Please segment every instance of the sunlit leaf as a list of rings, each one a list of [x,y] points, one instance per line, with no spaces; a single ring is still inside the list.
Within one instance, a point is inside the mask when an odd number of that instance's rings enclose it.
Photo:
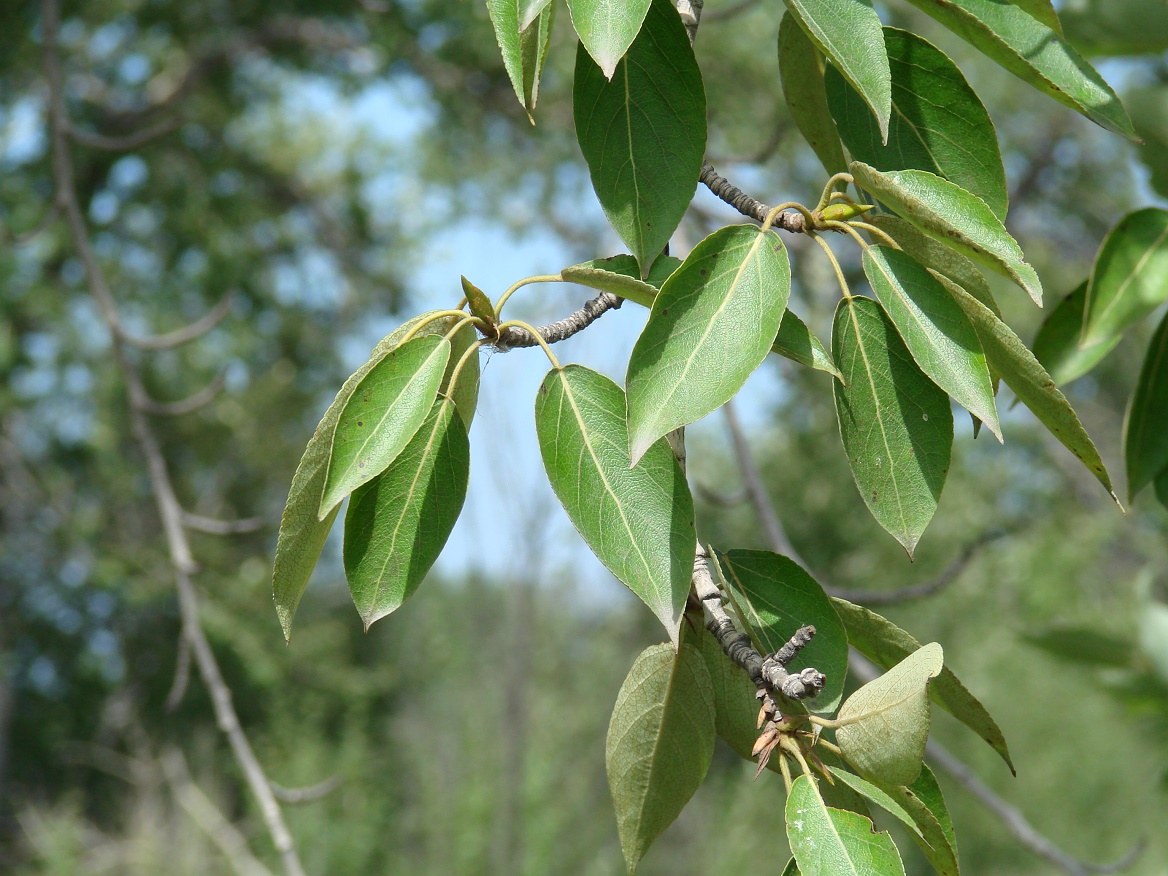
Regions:
[[[1124,448],[1129,494],[1132,498],[1162,471],[1168,468],[1168,314],[1159,325],[1149,344],[1136,387],[1127,412],[1124,427]]]
[[[1121,339],[1117,333],[1108,339],[1086,347],[1079,346],[1082,331],[1087,285],[1085,280],[1051,311],[1040,327],[1032,346],[1034,356],[1059,386],[1064,386],[1089,372],[1111,352]]]
[[[872,193],[883,203],[915,227],[976,262],[1017,282],[1041,307],[1042,289],[1038,274],[1025,261],[1020,247],[985,202],[951,182],[926,171],[908,170],[883,173],[861,162],[852,162],[851,171],[858,185]]]
[[[1051,0],[1011,0],[1015,5],[1023,9],[1033,17],[1063,37],[1061,22]]]
[[[546,5],[533,20],[536,26],[521,25],[516,0],[487,0],[487,7],[506,70],[520,103],[531,119],[538,97],[539,82],[550,41],[555,9],[554,5]]]
[[[633,665],[617,697],[607,737],[606,764],[609,783],[616,811],[619,835],[629,873],[633,873],[655,838],[674,821],[704,779],[712,756],[715,734],[714,700],[710,680],[700,652],[690,644],[683,644],[676,652],[671,644],[661,644],[644,650]]]
[[[883,140],[887,137],[891,104],[891,79],[880,19],[869,0],[786,0],[790,15],[799,23],[815,45],[853,86],[874,114]]]
[[[863,797],[881,808],[898,819],[917,837],[923,839],[920,829],[910,813],[889,794],[876,785],[853,773],[838,767],[829,767],[833,778],[851,788]]]
[[[472,314],[492,326],[499,320],[493,304],[485,292],[474,284],[463,275],[461,281],[463,291],[467,301],[468,308]]]
[[[576,529],[608,569],[651,608],[675,642],[691,579],[696,541],[693,506],[686,479],[665,439],[650,446],[636,467],[628,466],[625,393],[608,378],[577,364],[548,371],[536,399],[536,428],[544,465],[552,487]]]
[[[607,78],[612,79],[618,63],[624,56],[640,30],[651,5],[651,0],[566,0],[574,28],[583,46],[599,66]]]
[[[668,0],[654,0],[639,34],[609,80],[582,46],[578,49],[574,81],[573,108],[577,137],[598,198],[610,223],[638,260],[643,278],[672,235],[693,197],[701,170],[706,142],[706,106],[701,74],[681,18]]]
[[[1005,174],[993,122],[957,66],[942,52],[918,35],[886,26],[884,33],[892,76],[892,110],[886,145],[875,121],[858,94],[833,67],[826,72],[826,95],[841,138],[854,158],[883,171],[918,169],[941,175],[984,200],[998,218],[1004,221],[1008,206]]]
[[[771,351],[805,366],[828,373],[838,378],[842,377],[830,355],[818,339],[798,316],[788,309],[784,314],[777,334],[771,346]]]
[[[877,832],[869,818],[850,811],[834,809],[825,805],[816,780],[801,774],[794,782],[785,806],[785,819],[789,844],[802,876],[904,876],[903,864],[890,835],[885,832]]]
[[[778,52],[780,76],[785,101],[793,120],[806,141],[814,151],[829,174],[844,172],[847,166],[839,135],[828,108],[824,84],[825,61],[823,55],[816,47],[793,14],[784,14],[779,26]]]
[[[566,268],[561,273],[561,277],[567,281],[614,294],[648,308],[652,307],[652,302],[664,281],[683,263],[676,257],[662,255],[655,260],[647,278],[641,281],[637,260],[632,255],[618,255],[608,258],[596,259]]]
[[[1168,300],[1168,209],[1147,208],[1126,215],[1109,233],[1102,245],[1093,267],[1087,290],[1081,343],[1086,346],[1109,340],[1118,335]]]
[[[882,669],[890,668],[921,647],[918,641],[905,631],[875,612],[832,596],[832,603],[847,630],[849,644]],[[1013,773],[1014,769],[1003,733],[984,707],[946,666],[930,686],[930,695],[935,703],[946,710],[985,740],[1002,757]]]
[[[662,287],[653,304],[650,317],[631,354],[627,378],[630,459],[634,464],[652,443],[675,428],[698,420],[728,401],[766,357],[779,330],[790,289],[790,267],[785,246],[776,234],[741,224],[720,229],[702,240]]]
[[[920,772],[930,724],[929,683],[943,668],[943,653],[939,644],[930,643],[909,655],[878,678],[866,684],[850,696],[841,707],[837,719],[842,725],[836,730],[836,738],[845,758],[863,774],[883,783],[905,785],[915,781]]]
[[[856,297],[840,301],[833,324],[832,353],[846,383],[832,383],[841,437],[859,491],[877,522],[899,541],[910,554],[933,515],[948,471],[953,434],[953,421],[948,396],[920,370],[879,304],[871,299]]]
[[[991,380],[985,356],[976,332],[962,309],[942,285],[917,261],[903,251],[877,246],[863,252],[864,270],[872,288],[921,370],[959,403],[988,425],[991,431],[1002,441]]]
[[[1009,71],[1034,87],[1107,129],[1132,139],[1136,139],[1129,119],[1114,92],[1101,75],[1052,29],[1017,5],[996,0],[909,0],[914,4]]]
[[[552,0],[518,0],[518,19],[520,30],[525,31],[548,5]]]

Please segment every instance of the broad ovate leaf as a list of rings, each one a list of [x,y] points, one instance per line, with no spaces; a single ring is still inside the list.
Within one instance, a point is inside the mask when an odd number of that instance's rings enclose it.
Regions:
[[[641,30],[624,58],[619,61],[610,80],[581,45],[577,53],[573,98],[573,110],[578,142],[590,172],[594,190],[609,221],[636,258],[644,279],[682,218],[695,191],[702,166],[706,140],[706,106],[701,74],[681,18],[668,0],[653,0]]]
[[[884,171],[919,169],[942,176],[981,198],[1001,221],[1007,216],[1008,198],[1004,168],[992,120],[956,65],[942,52],[921,37],[906,31],[885,27],[884,32],[892,76],[892,112],[885,144],[881,131],[859,95],[833,67],[826,74],[827,99],[840,136],[854,159]]]
[[[858,489],[876,521],[903,545],[911,557],[936,508],[949,467],[953,435],[953,418],[948,396],[919,369],[882,307],[871,299],[856,297],[839,302],[833,324],[832,353],[845,381],[832,383],[841,437]]]
[[[741,224],[719,229],[699,243],[663,286],[654,301],[649,318],[630,356],[627,379],[630,460],[635,464],[648,447],[668,432],[704,417],[733,397],[768,354],[779,330],[790,291],[790,265],[784,245],[776,233]]]
[[[432,407],[450,356],[451,344],[443,337],[423,336],[414,338],[389,353],[363,377],[342,409],[335,428],[332,450],[318,516],[322,520],[351,492],[385,470],[413,436]]]
[[[779,70],[785,102],[794,122],[829,174],[844,172],[847,166],[840,139],[828,107],[824,84],[825,66],[824,56],[807,35],[794,14],[785,14],[780,22],[778,44]]]
[[[1160,323],[1149,344],[1136,387],[1126,415],[1124,429],[1124,446],[1129,496],[1133,498],[1142,489],[1154,480],[1159,473],[1168,469],[1168,314]]]
[[[1126,215],[1107,235],[1096,258],[1087,287],[1081,344],[1088,346],[1112,339],[1168,300],[1168,209],[1146,208]]]
[[[466,429],[452,399],[443,397],[435,401],[428,417],[396,459],[382,474],[354,492],[345,517],[344,563],[351,596],[367,630],[376,621],[397,609],[414,593],[441,552],[462,510],[469,477],[469,442]]]
[[[938,280],[910,255],[888,247],[877,246],[864,250],[863,267],[872,288],[921,370],[960,404],[985,423],[1001,442],[1002,437],[989,370],[977,333],[962,309]]]
[[[891,103],[891,78],[880,19],[869,0],[785,0],[791,17],[797,21],[814,44],[832,63],[856,90],[874,115],[883,140],[887,138]]]
[[[1021,249],[1002,223],[984,201],[952,182],[923,170],[907,170],[884,173],[861,162],[852,162],[851,171],[857,184],[874,195],[889,208],[920,230],[976,262],[1008,277],[1024,289],[1040,307],[1042,302],[1042,287],[1037,273],[1026,263]]]
[[[802,876],[904,876],[904,868],[892,838],[887,832],[877,832],[870,818],[853,812],[831,808],[825,804],[816,779],[801,774],[793,784],[785,806],[785,817],[788,841]]]
[[[879,677],[853,693],[839,710],[836,740],[848,762],[870,779],[892,785],[909,785],[919,776],[930,725],[929,683],[942,671],[943,653],[940,644],[930,643],[917,650]]]
[[[626,399],[622,390],[608,378],[577,364],[550,370],[538,392],[535,411],[537,435],[549,482],[575,527],[604,565],[654,612],[675,642],[691,579],[696,539],[693,504],[686,480],[666,440],[660,440],[649,446],[638,464],[630,469],[627,451]]]
[[[487,6],[506,71],[520,102],[533,122],[532,113],[537,103],[539,83],[550,42],[555,9],[554,5],[545,5],[532,20],[533,26],[524,25],[520,20],[520,10],[516,0],[487,0]]]
[[[649,647],[636,659],[618,695],[608,732],[606,748],[606,767],[617,818],[619,835],[629,873],[633,874],[651,844],[675,819],[703,781],[712,757],[715,734],[714,700],[710,679],[700,652],[687,643],[675,651],[673,645],[663,644]]]
[[[1049,431],[1080,460],[1114,498],[1115,494],[1108,474],[1096,448],[1073,410],[1050,376],[1013,331],[980,302],[955,285],[950,291],[969,317],[978,333],[989,364]]]
[[[1119,342],[1121,336],[1116,334],[1098,343],[1084,347],[1078,346],[1081,338],[1086,299],[1087,282],[1084,281],[1051,311],[1040,327],[1032,345],[1032,353],[1059,386],[1064,386],[1089,372],[1107,356]]]
[[[848,658],[846,632],[821,586],[800,566],[789,558],[764,550],[732,550],[717,553],[718,566],[736,608],[758,650],[764,655],[774,653],[784,646],[800,627],[810,624],[816,628],[816,636],[800,652],[790,667],[793,672],[806,667],[815,667],[826,675],[826,684],[819,696],[804,703],[818,713],[834,712],[842,697]]]
[[[1114,92],[1101,75],[1054,30],[1019,5],[998,0],[910,0],[914,5],[934,18],[1006,69],[1034,87],[1107,129],[1133,140],[1137,139],[1128,116]]]
[[[788,309],[784,314],[777,334],[771,346],[771,351],[810,368],[823,371],[841,379],[841,374],[827,351],[801,318]]]
[[[877,613],[839,598],[832,597],[831,601],[847,630],[849,644],[881,668],[887,670],[921,647],[919,642],[908,633]],[[985,740],[1014,772],[1004,734],[985,708],[946,666],[930,686],[930,694],[933,700]]]
[[[565,268],[560,275],[566,281],[614,294],[648,308],[652,307],[652,302],[664,281],[682,264],[681,260],[673,256],[661,255],[654,262],[646,279],[640,279],[640,271],[636,259],[630,255],[619,255],[606,258],[596,259]]]
[[[318,424],[295,472],[281,520],[273,571],[273,596],[278,617],[286,639],[290,637],[293,617],[336,516],[336,508],[321,521],[318,515],[336,428],[341,412],[366,374],[398,346],[401,340],[419,321],[430,318],[429,314],[423,314],[401,326],[377,344],[366,362],[348,378]],[[472,356],[466,362],[455,385],[449,386],[455,364],[476,340],[476,332],[466,323],[450,339],[452,350],[440,391],[449,392],[467,429],[473,419],[477,398],[479,371],[478,359]],[[445,317],[426,323],[419,335],[445,335],[454,327],[456,318]]]
[[[567,0],[574,28],[583,46],[608,79],[613,78],[617,65],[631,45],[640,30],[653,0]]]

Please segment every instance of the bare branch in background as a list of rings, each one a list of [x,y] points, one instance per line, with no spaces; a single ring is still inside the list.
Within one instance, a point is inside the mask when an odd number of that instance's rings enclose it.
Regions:
[[[165,702],[164,707],[168,713],[177,709],[184,697],[189,684],[191,661],[191,651],[189,642],[185,638],[181,638],[179,643],[176,662],[175,675],[172,685]]]
[[[310,786],[298,788],[287,788],[274,782],[270,783],[273,792],[278,799],[285,803],[293,805],[311,802],[321,799],[340,787],[343,782],[342,776],[333,776],[325,780]]]
[[[120,136],[109,136],[83,131],[72,126],[69,131],[70,137],[80,145],[98,150],[116,152],[130,151],[139,148],[176,130],[182,125],[182,119],[178,117],[164,120],[135,132]]]
[[[179,416],[192,413],[209,404],[217,397],[224,387],[225,379],[224,373],[220,372],[210,384],[185,399],[172,402],[160,402],[148,397],[142,399],[141,409],[149,414],[161,416]]]
[[[261,517],[244,518],[236,520],[221,520],[196,514],[183,510],[182,515],[182,524],[190,529],[212,535],[225,535],[249,533],[261,529],[267,522]]]
[[[142,337],[123,335],[123,340],[129,345],[145,350],[163,350],[177,347],[197,339],[212,329],[227,316],[231,308],[234,292],[229,292],[204,316],[186,326],[164,334]]]

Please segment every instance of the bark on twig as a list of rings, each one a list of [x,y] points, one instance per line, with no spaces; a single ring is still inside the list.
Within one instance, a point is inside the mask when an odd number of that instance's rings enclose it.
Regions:
[[[589,326],[609,310],[619,309],[623,303],[623,299],[609,292],[602,292],[594,298],[590,300],[579,310],[565,318],[541,327],[535,329],[547,344],[553,344],[571,337]],[[531,332],[521,327],[509,326],[503,330],[499,337],[493,344],[497,349],[504,352],[511,349],[537,346],[538,342]]]

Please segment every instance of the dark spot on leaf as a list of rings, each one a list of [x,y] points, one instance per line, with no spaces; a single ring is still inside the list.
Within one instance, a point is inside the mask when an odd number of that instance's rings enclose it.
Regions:
[[[667,315],[668,311],[668,308],[663,308],[661,312],[662,317],[663,316]]]
[[[539,389],[539,393],[542,395],[546,395],[548,391],[546,385],[541,385]]]
[[[699,274],[702,276],[706,276],[708,272],[704,269],[700,269]]]
[[[362,461],[358,463],[358,467],[359,469],[363,469],[365,467],[365,463],[366,462]]]
[[[360,427],[364,426],[363,425],[363,421],[358,421],[357,424]]]

